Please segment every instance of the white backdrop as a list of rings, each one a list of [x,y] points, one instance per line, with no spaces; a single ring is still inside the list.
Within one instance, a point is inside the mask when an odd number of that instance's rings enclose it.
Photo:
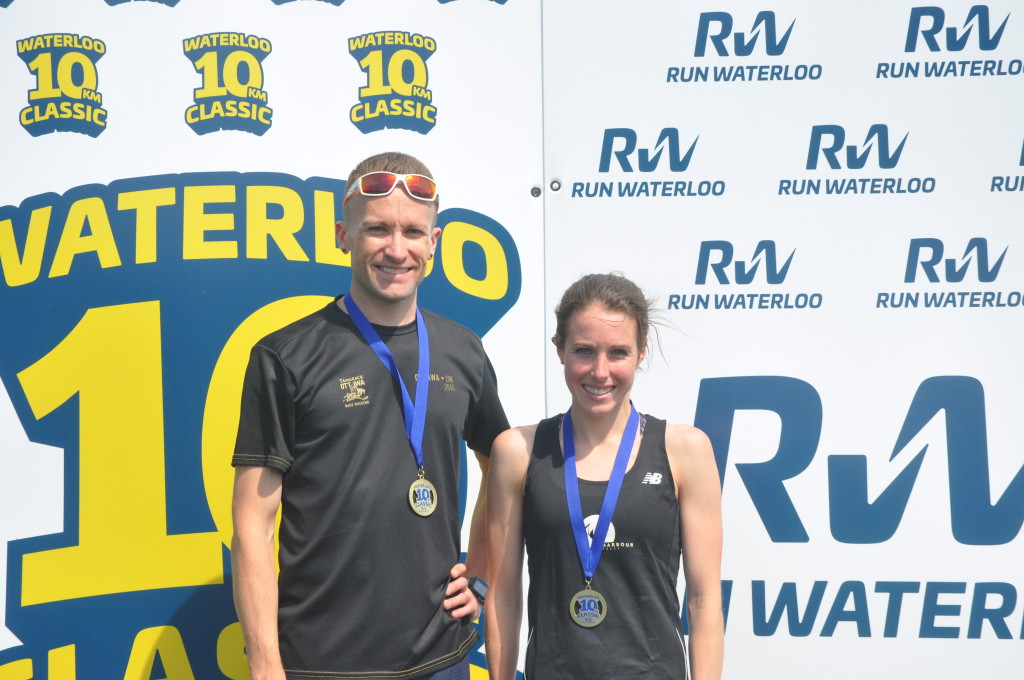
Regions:
[[[511,422],[526,423],[563,410],[569,401],[551,345],[553,307],[564,288],[582,273],[617,270],[641,283],[660,311],[660,338],[633,394],[639,408],[675,422],[696,422],[711,434],[723,474],[728,605],[726,678],[1017,677],[1023,660],[1024,456],[1020,418],[1023,267],[1019,258],[1024,172],[1024,28],[1021,2],[780,4],[486,0],[132,1],[11,0],[0,3],[0,143],[6,163],[0,190],[0,254],[3,264],[0,426],[0,604],[0,678],[245,678],[226,569],[227,437],[238,351],[258,328],[347,287],[347,263],[315,245],[349,167],[368,154],[394,147],[423,157],[440,182],[445,235],[468,243],[443,255],[424,288],[424,305],[455,317],[485,337]],[[215,119],[221,130],[194,130],[185,111],[220,97],[271,109],[266,122]],[[352,122],[349,111],[375,105],[373,86],[384,99],[436,107],[432,120],[383,115],[384,130]],[[105,126],[60,120],[55,131],[24,120],[49,101],[103,107]],[[203,97],[214,67],[259,91]],[[150,552],[180,536],[193,543],[162,565]],[[228,45],[186,54],[184,40],[223,34]],[[265,39],[270,53],[229,44],[231,34]],[[73,563],[60,549],[92,547],[89,558]],[[82,36],[103,41],[101,57],[83,48]],[[473,650],[474,677],[485,675],[481,648]],[[401,51],[419,35],[437,48]],[[354,56],[352,40],[380,35]]]
[[[1020,115],[1024,82],[1019,75],[876,79],[879,63],[1000,60],[1007,69],[1024,56],[1019,2],[985,5],[993,34],[1008,15],[997,49],[981,51],[977,19],[962,51],[905,50],[913,3],[653,3],[565,2],[545,4],[545,175],[562,187],[546,196],[547,307],[581,272],[619,270],[640,283],[663,311],[659,345],[633,394],[638,407],[672,420],[706,426],[722,462],[725,541],[723,579],[732,584],[727,629],[726,677],[961,677],[1012,678],[1021,673],[1023,628],[1021,523],[1024,501],[1020,418],[1022,364],[1016,354],[1022,332],[1021,193],[991,192],[993,176],[1019,177],[1024,131]],[[836,491],[829,487],[829,469],[839,456],[864,456],[868,499],[875,500],[927,445],[919,471],[878,513],[892,529],[869,535],[869,513],[841,501],[865,475],[836,466]],[[826,195],[826,183],[860,178],[935,179],[932,192]],[[855,169],[842,149],[837,170],[818,152],[816,169],[807,168],[814,126],[838,126],[867,163]],[[552,355],[546,371],[550,409],[565,409],[566,393]],[[963,33],[971,3],[944,2],[945,28]],[[974,238],[985,239],[990,269],[1005,250],[994,280],[982,282],[979,251],[965,252]],[[877,124],[887,126],[890,156],[906,137],[895,167],[885,168],[880,141],[866,139]],[[919,294],[917,309],[880,308],[880,294]],[[782,182],[819,181],[820,195],[793,195],[781,191]],[[905,281],[913,239],[935,239],[914,263],[915,281]],[[951,494],[964,494],[956,513],[969,526],[956,538],[951,527]],[[787,591],[796,606],[771,625],[764,625]],[[865,531],[862,544],[831,528],[830,519]],[[956,306],[925,308],[925,296],[956,294]],[[984,607],[1000,609],[1000,632],[980,620]],[[918,263],[941,255],[934,284]],[[620,192],[645,181],[652,196],[621,197]],[[774,65],[781,76],[820,72],[818,79],[771,80]],[[723,37],[724,56],[701,34],[702,15],[709,35]],[[940,402],[918,410],[910,423],[914,394]],[[945,259],[967,270],[961,282],[947,276]],[[777,41],[790,31],[781,53],[769,54],[772,23]],[[715,69],[757,78],[715,82]],[[985,525],[1002,524],[1000,539],[981,537]],[[967,492],[969,470],[979,471],[981,484]],[[906,419],[910,442],[893,449]],[[706,68],[708,81],[678,82]],[[654,182],[670,182],[666,195],[655,195]],[[736,40],[754,46],[747,57],[738,53]],[[803,531],[782,512],[790,503]],[[798,439],[780,446],[782,428]],[[1000,510],[981,519],[990,503]],[[687,166],[679,161],[694,143]],[[905,589],[901,601],[887,592]]]

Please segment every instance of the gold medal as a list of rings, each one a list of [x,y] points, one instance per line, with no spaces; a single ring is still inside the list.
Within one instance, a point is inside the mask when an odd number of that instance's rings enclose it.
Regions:
[[[593,627],[601,623],[605,617],[607,610],[607,604],[605,598],[599,593],[588,586],[584,589],[578,592],[571,598],[569,605],[569,612],[574,622],[583,627]]]
[[[437,493],[435,488],[432,483],[425,479],[422,474],[409,486],[409,502],[412,509],[415,513],[423,517],[431,515],[437,507]]]

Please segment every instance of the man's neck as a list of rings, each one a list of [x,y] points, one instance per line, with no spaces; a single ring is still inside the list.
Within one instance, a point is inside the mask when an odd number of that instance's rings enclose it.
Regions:
[[[381,326],[396,327],[411,323],[416,320],[416,301],[415,296],[409,299],[389,303],[378,299],[367,299],[354,290],[350,290],[347,294],[338,300],[339,307],[348,313],[346,302],[350,297],[370,323]]]

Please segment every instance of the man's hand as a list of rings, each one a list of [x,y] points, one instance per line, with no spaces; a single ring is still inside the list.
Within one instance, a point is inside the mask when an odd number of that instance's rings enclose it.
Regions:
[[[466,570],[465,564],[459,563],[451,569],[450,576],[451,580],[446,590],[443,606],[453,618],[461,618],[469,616],[470,620],[478,620],[482,606],[470,589],[468,580],[465,576]]]

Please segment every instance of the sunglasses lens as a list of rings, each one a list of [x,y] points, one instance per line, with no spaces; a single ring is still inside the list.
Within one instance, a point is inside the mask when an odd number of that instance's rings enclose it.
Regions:
[[[360,180],[360,189],[363,194],[368,196],[383,195],[389,193],[393,188],[398,178],[395,174],[386,172],[375,172],[363,176]]]
[[[432,180],[426,177],[417,175],[409,175],[404,178],[405,184],[410,194],[415,197],[426,200],[433,200],[436,196],[436,185]]]

